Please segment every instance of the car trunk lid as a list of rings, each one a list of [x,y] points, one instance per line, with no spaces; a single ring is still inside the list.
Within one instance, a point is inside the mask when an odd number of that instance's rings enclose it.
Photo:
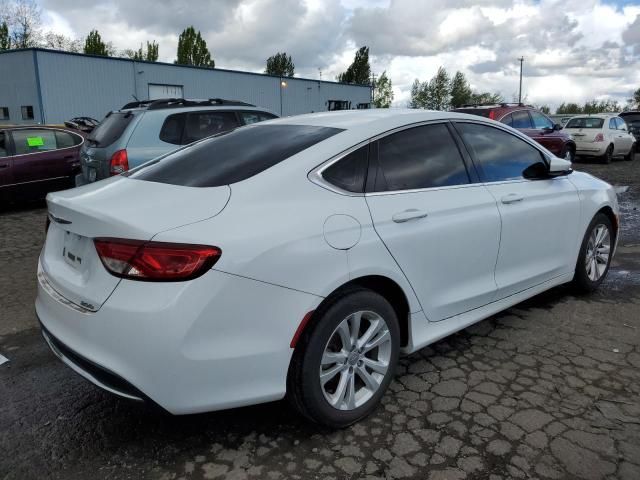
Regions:
[[[157,233],[215,216],[225,207],[230,197],[229,186],[207,188],[185,187],[135,180],[122,177],[115,177],[95,184],[52,194],[47,197],[50,223],[41,259],[42,267],[46,280],[55,291],[68,300],[90,311],[97,311],[117,286],[120,280],[106,271],[96,251],[93,239],[99,237],[109,237],[142,240],[151,240]]]

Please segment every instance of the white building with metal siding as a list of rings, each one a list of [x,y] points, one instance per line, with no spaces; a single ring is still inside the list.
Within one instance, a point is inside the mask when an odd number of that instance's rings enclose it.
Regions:
[[[221,98],[248,102],[286,116],[334,109],[338,104],[343,108],[369,108],[371,100],[370,86],[350,85],[333,82],[296,78],[285,78],[248,72],[183,66],[165,63],[135,61],[127,59],[102,57],[41,49],[26,49],[0,52],[0,124],[47,123],[60,123],[78,115],[101,119],[110,111],[118,109],[130,101],[171,96],[190,98]]]

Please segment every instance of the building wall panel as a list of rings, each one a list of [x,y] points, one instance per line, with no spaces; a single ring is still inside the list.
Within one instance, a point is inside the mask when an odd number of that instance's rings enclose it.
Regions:
[[[11,124],[36,123],[40,121],[41,115],[38,99],[33,51],[17,51],[0,54],[0,107],[9,107],[10,120],[0,120],[0,124]],[[22,121],[21,106],[32,106],[34,111],[34,121]]]

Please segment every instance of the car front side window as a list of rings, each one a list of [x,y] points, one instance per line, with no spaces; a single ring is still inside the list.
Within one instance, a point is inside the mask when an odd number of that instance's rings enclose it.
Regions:
[[[456,128],[460,131],[463,141],[467,146],[480,170],[481,177],[484,182],[491,182],[515,180],[534,177],[546,167],[542,154],[530,144],[512,134],[491,126],[469,123],[457,123]]]
[[[470,179],[460,152],[446,125],[442,123],[411,128],[386,136],[378,141],[378,155],[376,161],[370,162],[374,165],[370,170],[375,175],[374,192],[407,190],[470,184]]]
[[[534,128],[539,129],[553,129],[554,124],[544,115],[538,112],[534,111],[529,111],[533,121]]]

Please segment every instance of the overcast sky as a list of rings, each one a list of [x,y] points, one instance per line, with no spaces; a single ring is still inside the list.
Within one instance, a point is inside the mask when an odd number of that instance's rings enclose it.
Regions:
[[[186,26],[193,25],[202,32],[218,68],[263,71],[266,58],[279,50],[292,54],[298,76],[313,78],[333,79],[349,65],[358,46],[370,46],[372,70],[378,75],[385,69],[393,81],[396,106],[406,106],[411,84],[415,78],[429,80],[441,64],[451,72],[461,70],[466,74],[473,87],[482,91],[497,91],[510,101],[518,88],[518,57],[525,56],[523,91],[531,103],[555,106],[561,102],[611,98],[623,101],[640,85],[640,1],[564,0],[521,1],[489,0],[191,0],[95,0],[89,3],[70,0],[40,0],[47,28],[72,36],[84,36],[94,27],[118,49],[137,48],[147,39],[159,42],[160,61],[175,60],[178,35]]]

